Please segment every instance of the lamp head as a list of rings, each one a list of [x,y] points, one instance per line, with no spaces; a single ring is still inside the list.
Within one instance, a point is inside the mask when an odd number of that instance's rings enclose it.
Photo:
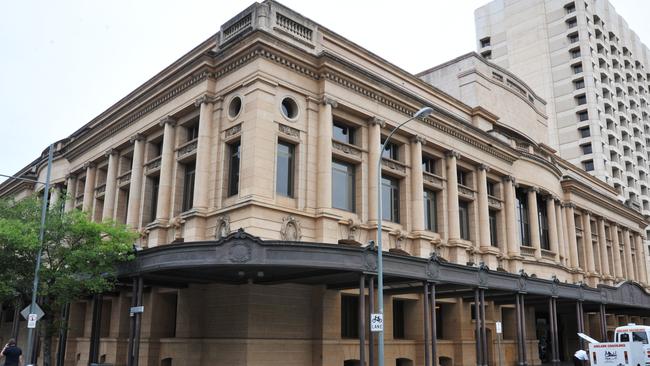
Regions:
[[[421,118],[426,117],[432,114],[433,113],[433,109],[430,107],[423,107],[414,114],[413,118]]]

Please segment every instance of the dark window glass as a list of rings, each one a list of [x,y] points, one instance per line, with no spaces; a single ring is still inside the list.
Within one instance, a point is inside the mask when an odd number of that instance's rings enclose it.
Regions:
[[[574,81],[574,86],[576,90],[585,88],[585,83],[583,79],[578,80]]]
[[[580,128],[579,131],[581,138],[589,137],[590,135],[590,131],[589,127],[582,127],[584,128]]]
[[[581,55],[581,53],[579,49],[575,49],[570,51],[571,58],[579,58]]]
[[[459,169],[457,171],[457,184],[465,186],[467,186],[466,177],[468,173],[465,172]]]
[[[399,148],[397,145],[391,142],[388,142],[385,147],[383,152],[382,153],[382,158],[386,158],[394,160],[399,160],[399,151],[398,153]],[[385,141],[382,141],[382,145],[383,143]]]
[[[278,142],[277,149],[277,161],[276,184],[276,192],[281,195],[289,197],[293,197],[294,185],[294,155],[295,147],[291,144],[283,142]]]
[[[589,119],[589,116],[587,111],[583,111],[578,113],[578,117],[579,121],[584,121]]]
[[[593,171],[594,169],[594,165],[593,160],[591,160],[583,162],[583,166],[584,170],[589,171]]]
[[[489,223],[490,237],[491,245],[496,247],[498,244],[497,223],[497,212],[490,209],[489,214]]]
[[[158,200],[159,182],[159,177],[152,177],[150,178],[151,182],[151,200],[150,221],[154,221],[156,218]]]
[[[582,64],[578,64],[573,66],[573,70],[574,74],[577,74],[583,72],[583,69]]]
[[[154,147],[154,151],[153,158],[157,157],[162,155],[163,145],[163,141],[161,138],[161,140],[154,142],[153,141]]]
[[[584,144],[586,145],[581,145],[583,152],[583,154],[591,154],[593,152],[592,149],[592,145],[590,144]]]
[[[625,333],[621,334],[620,334],[619,338],[619,342],[629,342],[629,334]]]
[[[460,233],[461,239],[466,240],[470,240],[469,216],[469,203],[465,201],[459,201],[459,211]]]
[[[341,295],[341,338],[358,338],[359,334],[358,329],[359,325],[358,308],[359,304],[358,297],[354,296]]]
[[[423,156],[422,159],[422,167],[423,171],[428,173],[435,174],[436,172],[435,168],[436,166],[436,159],[433,158],[428,156]]]
[[[343,142],[349,144],[355,144],[355,129],[350,127],[346,125],[335,121],[333,124],[333,139],[337,141]]]
[[[192,208],[193,206],[194,187],[195,179],[195,162],[192,162],[185,165],[185,171],[183,187],[182,210],[184,212]]]
[[[583,105],[587,103],[587,99],[585,95],[582,95],[575,97],[576,103],[579,105]]]
[[[487,194],[490,196],[496,197],[496,183],[489,181],[487,181]]]
[[[540,241],[541,248],[546,250],[550,250],[549,232],[548,221],[548,215],[547,211],[546,202],[538,196],[537,200],[539,229]]]
[[[437,232],[437,207],[436,192],[429,190],[424,189],[424,215],[426,228],[427,230]]]
[[[647,335],[645,332],[632,332],[632,341],[635,342],[641,342],[644,344],[648,344],[648,340]]]
[[[236,141],[228,144],[229,158],[229,164],[228,187],[228,196],[232,196],[238,194],[239,186],[240,156],[241,151],[241,146],[240,141]]]
[[[399,222],[399,181],[396,179],[390,177],[382,176],[382,219],[394,222]]]
[[[525,191],[518,189],[516,192],[516,218],[518,223],[517,228],[520,240],[520,245],[524,245],[526,246],[530,245],[530,234],[529,227],[528,208],[527,195]]]
[[[334,208],[355,212],[355,170],[354,165],[334,160],[332,162],[332,204]]]
[[[186,126],[187,132],[187,141],[191,141],[198,138],[199,127],[198,123],[195,123],[191,125],[190,124],[187,128]]]
[[[393,339],[405,339],[405,300],[393,299]]]

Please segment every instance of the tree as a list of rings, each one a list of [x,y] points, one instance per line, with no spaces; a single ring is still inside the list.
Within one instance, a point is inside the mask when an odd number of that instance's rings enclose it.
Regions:
[[[40,304],[46,314],[42,321],[42,326],[44,366],[51,366],[52,352],[52,340],[61,325],[59,321],[62,309],[65,304],[108,291],[114,287],[117,264],[134,259],[133,244],[138,235],[125,226],[111,221],[95,222],[89,219],[88,214],[77,210],[64,213],[64,199],[51,203],[47,214],[38,289],[37,294],[41,300]],[[31,297],[34,268],[39,247],[38,235],[40,226],[41,202],[37,195],[20,200],[0,199],[0,299],[5,301],[18,298],[27,299]]]

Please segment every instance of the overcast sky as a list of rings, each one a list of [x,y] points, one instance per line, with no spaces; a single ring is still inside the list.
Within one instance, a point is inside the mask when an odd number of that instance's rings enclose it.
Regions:
[[[27,0],[13,1],[7,0],[0,3],[0,174],[13,174],[37,157],[50,143],[66,137],[195,46],[216,32],[223,23],[251,4],[252,0],[203,1],[141,0],[60,0]],[[287,6],[410,72],[416,73],[475,49],[473,10],[488,0],[421,1],[349,0],[280,0]],[[611,0],[614,5],[646,44],[650,44],[650,25],[646,18],[650,12],[650,2],[643,0]]]

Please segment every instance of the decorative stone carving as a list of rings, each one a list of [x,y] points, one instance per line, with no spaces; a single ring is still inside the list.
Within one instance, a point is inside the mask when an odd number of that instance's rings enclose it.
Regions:
[[[163,117],[159,122],[159,124],[162,128],[163,127],[167,124],[170,124],[170,126],[175,127],[176,125],[176,120],[170,116],[165,116],[167,117]]]
[[[129,171],[118,178],[118,185],[122,186],[123,185],[129,184],[131,179],[131,174]]]
[[[225,137],[227,138],[235,135],[241,132],[241,127],[242,129],[241,123],[230,128],[225,131]]]
[[[413,143],[421,143],[422,145],[426,145],[426,139],[424,136],[420,135],[416,135],[412,137],[411,137],[410,141]]]
[[[281,232],[280,232],[282,240],[291,241],[300,241],[302,236],[301,231],[300,225],[299,221],[292,216],[288,216],[283,218]]]
[[[379,127],[384,128],[386,125],[386,121],[376,117],[372,117],[369,121],[370,125],[374,126],[375,125],[379,125]]]
[[[158,157],[153,160],[147,163],[146,166],[146,171],[149,172],[160,168],[161,166],[161,157]]]
[[[460,159],[461,156],[460,153],[454,150],[450,150],[446,152],[445,155],[447,158],[451,158],[453,157],[457,159],[457,160]]]
[[[512,182],[513,185],[516,184],[516,179],[515,177],[510,175],[507,175],[502,177],[502,181],[505,183]]]
[[[403,173],[407,172],[406,171],[404,166],[396,162],[386,159],[382,159],[382,166],[385,166],[393,170]]]
[[[93,168],[97,166],[96,165],[94,162],[85,162],[83,165],[83,169]]]
[[[177,157],[180,158],[195,152],[197,149],[198,143],[197,139],[185,144],[185,145],[178,149],[177,153]]]
[[[137,133],[130,137],[129,141],[130,143],[134,143],[136,141],[141,141],[145,139],[144,135],[141,134],[141,133]]]
[[[361,151],[358,149],[346,144],[341,143],[336,141],[332,141],[332,145],[333,149],[345,154],[354,156],[359,157],[361,156]]]
[[[338,103],[336,100],[326,96],[324,97],[323,98],[322,103],[325,105],[329,105],[333,108],[337,108],[338,107]]]
[[[500,209],[502,208],[502,202],[498,199],[492,196],[488,196],[488,204],[491,208]]]
[[[358,235],[360,227],[359,223],[354,222],[354,220],[349,218],[348,223],[348,232],[347,239],[356,241],[356,236]]]
[[[488,172],[490,171],[490,167],[488,165],[484,164],[480,164],[478,167],[478,169],[484,171]]]
[[[278,124],[278,130],[282,133],[286,135],[294,137],[299,138],[300,134],[299,130],[282,124]]]
[[[249,243],[241,241],[235,241],[230,247],[228,253],[229,260],[233,263],[245,263],[251,260],[252,253],[252,249]]]
[[[423,172],[423,177],[424,181],[429,183],[441,189],[443,188],[443,179],[440,177],[436,175],[430,174],[432,173]]]
[[[392,233],[395,237],[395,247],[398,249],[403,250],[403,245],[406,239],[406,234],[400,230],[397,230]]]
[[[203,94],[194,101],[195,108],[196,107],[200,107],[202,103],[203,104],[206,103],[206,104],[211,103],[213,103],[215,99],[214,96],[207,94]]]
[[[186,221],[182,218],[179,216],[171,220],[170,225],[173,228],[174,232],[174,241],[182,241],[183,236],[182,235],[182,231],[183,225]]]
[[[219,240],[224,238],[230,234],[230,220],[229,216],[225,215],[220,216],[216,217],[215,237],[218,241]]]
[[[112,148],[108,149],[104,154],[104,156],[108,158],[109,157],[112,155],[116,154],[119,152],[116,149]]]
[[[475,192],[471,189],[467,187],[460,185],[458,185],[458,193],[468,198],[474,199],[475,195]]]

